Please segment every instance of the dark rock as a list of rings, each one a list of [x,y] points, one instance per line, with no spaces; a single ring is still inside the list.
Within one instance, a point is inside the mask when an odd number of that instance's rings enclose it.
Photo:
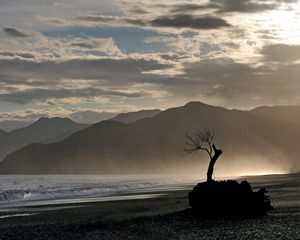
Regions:
[[[265,195],[266,192],[265,187],[256,192],[253,191],[250,184],[246,181],[241,182],[240,185],[237,181],[229,180],[226,181],[210,181],[198,183],[188,195],[190,205],[194,213],[205,216],[250,216],[265,215],[267,211],[273,210],[273,208],[267,195]]]

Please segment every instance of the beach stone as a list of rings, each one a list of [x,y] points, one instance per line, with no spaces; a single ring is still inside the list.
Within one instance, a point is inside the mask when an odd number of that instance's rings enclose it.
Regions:
[[[213,216],[249,216],[264,215],[273,208],[264,188],[261,189],[256,192],[253,191],[251,185],[246,181],[238,182],[233,180],[221,181],[211,181],[198,183],[188,195],[190,205],[194,213],[198,215]]]

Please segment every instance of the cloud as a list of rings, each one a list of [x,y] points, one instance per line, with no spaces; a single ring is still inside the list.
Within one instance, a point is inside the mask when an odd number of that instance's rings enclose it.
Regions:
[[[21,29],[14,27],[4,27],[3,30],[5,33],[12,37],[24,38],[25,37],[30,37],[30,33],[27,32]]]
[[[18,52],[12,51],[0,51],[0,59],[2,55],[2,57],[9,57],[14,58],[18,57],[28,59],[32,59],[36,58],[35,54],[31,53],[33,52],[17,51]]]
[[[148,25],[148,24],[147,20],[138,19],[134,18],[126,17],[113,16],[95,15],[85,15],[74,18],[75,22],[71,20],[68,22],[75,25],[80,23],[80,22],[84,23],[84,22],[88,23],[88,22],[105,24],[111,26],[118,26],[116,27],[125,26],[141,26],[143,27]],[[75,21],[78,20],[78,22]]]
[[[215,29],[223,27],[230,27],[231,25],[224,20],[219,18],[211,17],[197,17],[189,15],[177,15],[173,16],[167,16],[159,18],[156,19],[151,21],[151,26],[162,27],[184,28],[199,29]]]
[[[232,59],[228,58],[206,58],[199,61],[192,63],[186,63],[184,69],[185,74],[183,75],[194,78],[199,78],[203,80],[208,80],[211,84],[214,80],[219,83],[225,80],[238,80],[240,76],[247,76],[251,77],[253,73],[253,68],[248,64],[243,63],[239,63]]]
[[[201,50],[201,42],[200,37],[194,37],[196,38],[191,37],[187,37],[187,38],[180,36],[182,35],[176,36],[166,36],[160,35],[162,36],[152,37],[148,37],[144,39],[144,42],[148,44],[159,43],[164,44],[170,48],[175,52],[177,53],[196,54],[200,54]],[[176,57],[173,53],[172,58],[171,57],[170,55],[166,55],[167,59],[173,59],[174,61],[174,57],[179,58],[178,54]]]
[[[75,38],[69,41],[66,45],[66,47],[82,50],[97,51],[105,53],[108,55],[113,56],[119,56],[123,54],[121,50],[119,49],[115,43],[112,38],[97,38],[89,37],[87,38]]]
[[[87,35],[83,35],[80,37],[67,36],[63,37],[50,37],[46,36],[40,32],[20,29],[15,29],[20,33],[26,33],[26,38],[17,37],[15,40],[10,42],[10,46],[14,51],[10,50],[2,51],[0,49],[0,57],[10,57],[33,58],[45,59],[50,58],[57,58],[62,56],[67,57],[72,57],[82,55],[93,55],[100,56],[98,55],[115,56],[119,56],[124,55],[122,51],[116,44],[112,38],[91,37]]]
[[[266,1],[258,0],[211,0],[207,3],[201,3],[203,4],[195,3],[187,3],[189,2],[178,4],[170,5],[170,12],[175,13],[188,13],[200,11],[207,11],[209,10],[214,11],[217,13],[255,13],[273,10],[280,9],[282,6],[282,4],[291,4],[297,2],[297,0]]]
[[[298,1],[296,0],[281,1],[245,0],[211,0],[207,1],[171,1],[164,3],[153,1],[117,1],[116,4],[123,11],[125,15],[130,16],[166,16],[176,14],[189,14],[194,13],[194,16],[197,16],[209,13],[209,14],[232,13],[255,13],[278,9],[284,4],[291,4]],[[153,11],[149,11],[150,8]]]
[[[273,45],[267,45],[262,48],[261,53],[264,57],[264,60],[270,62],[276,62],[285,64],[289,64],[295,61],[299,61],[300,59],[300,45],[292,45],[281,44],[277,44]]]
[[[185,63],[181,77],[191,79],[199,79],[198,86],[186,86],[179,88],[173,88],[168,90],[175,92],[177,96],[181,95],[198,97],[207,101],[218,100],[222,106],[233,106],[237,107],[254,106],[265,104],[295,104],[300,102],[300,98],[297,91],[300,87],[298,79],[300,72],[299,64],[279,65],[276,67],[265,65],[256,66],[251,64],[241,63],[229,58],[208,58],[192,63]]]
[[[80,102],[81,98],[83,101],[81,102],[90,101],[95,97],[108,96],[114,96],[130,98],[138,98],[147,96],[151,96],[151,91],[142,91],[144,90],[136,91],[132,90],[130,91],[114,90],[95,88],[73,89],[46,89],[37,88],[15,92],[0,94],[0,100],[3,101],[21,104],[25,104],[36,101],[49,100],[50,104],[53,101],[54,104],[60,100],[69,99],[73,98],[75,103]],[[72,101],[69,102],[72,103]]]
[[[109,16],[97,15],[85,15],[75,18],[75,21],[70,20],[69,22],[60,22],[64,24],[76,25],[82,23],[86,23],[101,24],[120,27],[121,26],[133,26],[147,28],[151,27],[156,28],[180,28],[200,30],[211,29],[216,29],[224,27],[229,27],[231,26],[227,21],[217,17],[204,16],[200,16],[202,17],[184,14],[181,15],[180,14],[176,15],[155,17],[154,19],[143,19],[128,17]],[[58,19],[52,19],[53,21]]]
[[[70,59],[65,59],[38,61],[31,61],[20,59],[2,59],[0,62],[0,77],[9,77],[13,79],[46,79],[50,80],[73,79],[85,79],[90,80],[109,81],[112,85],[115,81],[117,83],[124,82],[122,83],[131,82],[139,82],[147,76],[142,72],[160,69],[165,69],[171,67],[170,65],[162,63],[155,59],[131,58],[114,58],[89,58],[85,57]]]
[[[83,3],[78,0],[64,0],[54,4],[30,5],[30,13],[34,10],[39,16],[29,21],[22,14],[11,16],[8,21],[3,21],[6,6],[1,6],[0,15],[3,26],[17,26],[5,27],[0,35],[1,40],[0,59],[0,101],[14,102],[5,105],[29,104],[22,108],[34,105],[39,107],[44,104],[52,104],[52,107],[96,104],[109,106],[114,109],[126,105],[143,107],[151,104],[172,104],[180,101],[193,99],[205,101],[219,100],[221,105],[225,104],[229,106],[263,104],[273,101],[300,103],[298,95],[295,91],[298,87],[296,76],[298,76],[299,36],[297,21],[300,12],[292,0],[265,1],[261,0],[202,0],[179,1],[137,0],[101,1],[88,0]],[[34,30],[27,30],[29,25]],[[45,22],[53,23],[45,26]],[[159,97],[156,102],[155,96]]]
[[[119,98],[161,98],[167,95],[165,91],[153,88],[148,89],[143,87],[144,84],[176,84],[176,79],[167,78],[154,74],[150,73],[151,71],[170,68],[171,64],[165,64],[166,60],[145,59],[136,57],[132,58],[125,57],[112,59],[106,58],[93,58],[89,59],[84,56],[83,58],[69,59],[28,60],[21,58],[8,58],[0,59],[0,84],[1,88],[0,95],[0,101],[20,104],[35,103],[41,102],[45,104],[73,104],[77,103],[102,101],[112,97]]]
[[[210,8],[207,4],[188,3],[187,3],[184,3],[180,4],[176,4],[172,6],[171,5],[170,12],[174,14],[174,13],[178,14],[179,13],[189,13],[194,12],[200,10],[206,10]]]
[[[158,43],[163,44],[170,48],[173,54],[167,56],[174,61],[176,59],[182,59],[188,56],[194,55],[195,56],[203,56],[221,49],[215,44],[209,42],[207,38],[203,37],[203,34],[197,34],[194,36],[190,36],[186,37],[182,35],[163,35],[152,37],[148,37],[144,39],[144,42],[148,44]],[[224,41],[222,44],[226,44]],[[177,57],[175,56],[175,52],[177,55]],[[163,57],[163,55],[160,56]],[[171,57],[172,55],[173,59]]]
[[[236,0],[210,0],[210,4],[207,5],[207,7],[214,8],[218,10],[218,12],[234,12],[249,13],[266,11],[275,9],[279,7],[278,3],[275,1],[270,3],[270,2],[255,0],[257,1],[249,0],[242,0],[244,1]]]
[[[147,54],[148,60],[140,57],[108,59],[107,58],[89,59],[82,58],[66,60],[36,61],[31,61],[19,59],[0,60],[0,78],[1,88],[0,101],[21,104],[36,103],[57,106],[64,104],[81,104],[85,102],[105,102],[125,100],[134,102],[138,99],[152,99],[156,98],[171,101],[175,96],[179,99],[200,99],[204,101],[212,101],[217,99],[228,106],[244,107],[248,104],[254,106],[263,103],[268,104],[275,96],[278,103],[293,102],[299,101],[298,93],[294,90],[300,88],[297,77],[300,73],[299,66],[295,63],[286,66],[282,65],[278,66],[258,65],[239,62],[230,58],[221,57],[217,54],[207,56],[202,58],[182,57],[175,55],[162,54],[160,58]]]

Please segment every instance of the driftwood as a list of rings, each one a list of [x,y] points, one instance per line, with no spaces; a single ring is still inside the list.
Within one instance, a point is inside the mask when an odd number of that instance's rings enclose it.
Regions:
[[[246,181],[239,183],[236,181],[229,180],[227,181],[210,181],[198,183],[188,195],[189,203],[192,208],[194,213],[205,216],[251,216],[264,215],[273,208],[264,188],[261,189],[256,192],[252,190],[250,184]]]

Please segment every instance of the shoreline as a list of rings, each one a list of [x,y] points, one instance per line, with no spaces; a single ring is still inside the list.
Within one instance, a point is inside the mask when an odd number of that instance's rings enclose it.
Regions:
[[[178,190],[176,191],[152,192],[147,194],[153,195],[160,194],[156,197],[152,198],[128,199],[104,201],[97,201],[73,203],[54,204],[44,205],[25,206],[17,208],[6,208],[2,212],[0,208],[0,225],[3,225],[4,220],[6,224],[11,226],[30,223],[36,224],[37,223],[50,224],[55,223],[78,222],[78,223],[92,220],[101,219],[128,218],[157,214],[162,214],[178,210],[187,206],[187,195],[190,190]],[[35,214],[33,215],[29,215],[23,218],[11,218],[1,219],[1,215],[7,215],[10,214]]]
[[[269,239],[296,239],[300,234],[300,204],[299,200],[300,182],[300,176],[298,174],[269,178],[263,177],[257,178],[247,177],[254,189],[266,186],[275,209],[266,216],[246,219],[206,219],[193,217],[187,209],[189,209],[187,195],[191,189],[159,192],[165,194],[154,198],[150,198],[135,200],[113,201],[45,206],[25,207],[15,214],[26,214],[30,213],[36,215],[19,216],[0,219],[0,239],[45,239],[49,240],[54,239],[153,239]],[[245,180],[241,177],[238,181]]]
[[[0,202],[0,218],[1,216],[1,212],[6,211],[13,208],[22,208],[38,206],[56,206],[90,203],[102,202],[109,201],[118,201],[129,200],[131,199],[136,200],[146,198],[152,198],[157,197],[161,194],[165,194],[167,192],[191,189],[194,185],[189,181],[187,182],[177,183],[164,185],[160,185],[143,188],[139,188],[114,192],[101,195],[94,194],[92,195],[77,195],[66,197],[51,198],[47,198],[19,200],[18,199],[4,202]],[[265,180],[281,177],[288,176],[299,175],[300,173],[292,173],[290,174],[279,174],[257,175],[242,176],[226,177],[228,178],[223,177],[217,178],[216,181],[221,181],[230,179],[232,180],[241,181],[246,180],[255,182],[258,181]],[[106,175],[111,177],[117,176],[119,179],[120,175]],[[23,175],[27,177],[30,176],[37,176],[35,175]],[[200,179],[200,182],[204,182],[206,180]],[[78,175],[69,175],[72,176],[78,177]],[[13,176],[21,176],[19,175],[10,175]],[[156,175],[154,175],[148,175],[152,177]],[[182,178],[182,176],[178,176],[176,177]],[[61,176],[59,175],[51,175],[54,176]],[[127,177],[133,175],[126,175]],[[98,175],[94,175],[94,176],[98,177]],[[168,174],[167,177],[171,177]]]

